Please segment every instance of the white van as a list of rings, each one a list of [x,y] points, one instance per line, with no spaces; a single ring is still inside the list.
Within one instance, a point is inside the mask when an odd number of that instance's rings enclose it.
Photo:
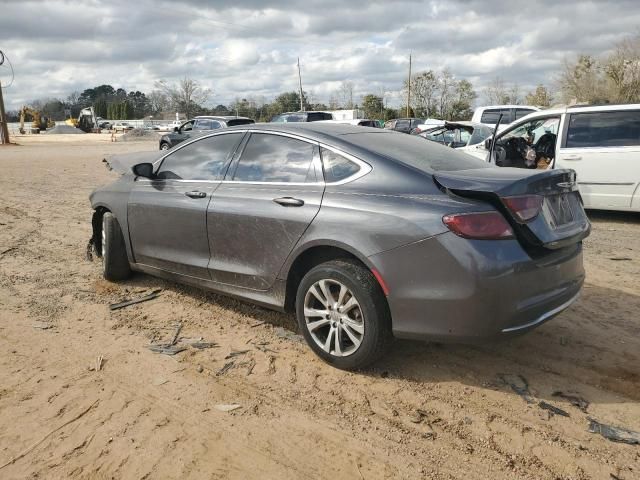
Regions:
[[[489,159],[488,150],[491,145],[491,138],[466,152],[497,165],[524,168],[565,168],[575,170],[580,191],[586,208],[606,210],[640,211],[640,103],[627,105],[579,106],[535,112],[515,122],[497,134],[493,157]]]

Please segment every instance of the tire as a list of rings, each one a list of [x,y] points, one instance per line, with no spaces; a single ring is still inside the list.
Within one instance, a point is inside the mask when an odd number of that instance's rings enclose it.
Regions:
[[[164,142],[160,144],[160,150],[165,151],[170,149],[170,145],[168,143]]]
[[[391,319],[387,303],[381,288],[372,273],[362,265],[350,259],[339,259],[320,264],[311,269],[303,278],[298,288],[296,298],[296,313],[300,330],[311,349],[324,361],[337,368],[347,370],[359,369],[369,365],[384,355],[391,341]],[[324,292],[331,296],[328,302]],[[347,290],[341,294],[343,288]]]
[[[131,276],[131,271],[128,259],[125,245],[123,235],[116,217],[110,212],[105,212],[102,219],[101,246],[103,273],[104,278],[110,281],[118,281],[126,279]]]

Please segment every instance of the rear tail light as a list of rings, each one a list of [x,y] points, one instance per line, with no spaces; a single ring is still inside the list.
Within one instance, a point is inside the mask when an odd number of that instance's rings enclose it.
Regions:
[[[476,239],[506,239],[513,238],[514,234],[509,224],[501,213],[496,212],[483,212],[445,215],[442,220],[448,228],[457,235],[465,238]]]
[[[540,213],[542,207],[543,197],[539,195],[528,195],[524,196],[502,197],[502,200],[506,206],[515,216],[518,221],[524,223],[531,221]]]

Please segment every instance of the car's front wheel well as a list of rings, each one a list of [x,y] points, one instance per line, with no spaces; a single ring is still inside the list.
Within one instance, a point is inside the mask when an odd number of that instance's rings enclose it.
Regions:
[[[102,220],[105,213],[110,211],[106,207],[98,206],[94,211],[92,218],[92,233],[91,242],[94,251],[97,256],[101,258],[102,252]]]
[[[303,252],[295,259],[288,272],[286,283],[285,301],[284,304],[286,312],[295,312],[295,303],[298,286],[303,278],[311,269],[319,264],[339,259],[349,259],[361,264],[368,269],[369,267],[362,262],[358,257],[344,249],[333,246],[316,246],[308,249]]]

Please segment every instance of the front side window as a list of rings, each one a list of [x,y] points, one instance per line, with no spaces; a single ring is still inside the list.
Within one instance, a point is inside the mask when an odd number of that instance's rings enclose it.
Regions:
[[[242,137],[244,133],[233,133],[213,136],[196,141],[177,150],[164,159],[156,175],[158,179],[191,180],[221,180],[224,175],[226,167],[231,156]]]
[[[360,166],[356,163],[339,154],[327,149],[321,147],[321,154],[323,163],[325,182],[330,183],[340,181],[352,176],[360,170]]]
[[[277,182],[296,183],[315,182],[316,178],[312,160],[317,147],[310,143],[300,140],[284,136],[259,133],[253,133],[250,138],[239,160],[233,177],[233,181],[262,182]]]
[[[540,118],[526,122],[509,131],[497,139],[494,152],[496,165],[509,167],[547,169],[555,157],[555,149],[560,117],[555,115],[554,117]]]
[[[191,131],[193,129],[193,125],[194,123],[192,120],[181,125],[180,130],[183,132],[187,131]]]
[[[568,126],[566,148],[635,146],[640,145],[640,111],[614,111],[610,112],[571,113]]]

